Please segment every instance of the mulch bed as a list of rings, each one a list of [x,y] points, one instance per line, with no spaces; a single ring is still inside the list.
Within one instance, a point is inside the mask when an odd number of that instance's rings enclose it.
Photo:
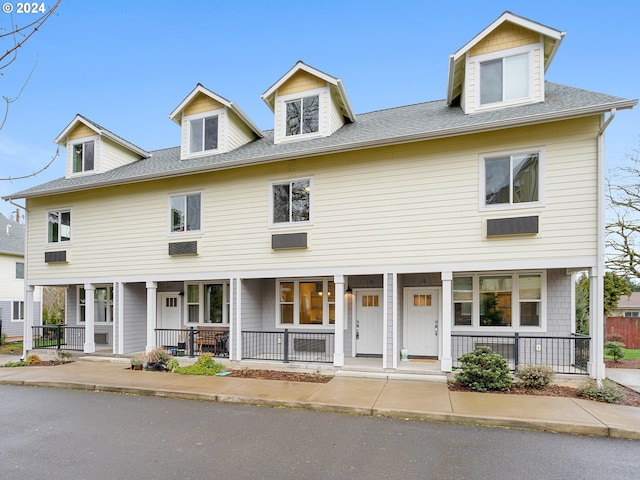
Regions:
[[[319,383],[327,383],[334,377],[326,375],[291,372],[267,370],[262,370],[244,369],[242,370],[234,370],[227,376],[234,377],[261,379],[302,382]]]

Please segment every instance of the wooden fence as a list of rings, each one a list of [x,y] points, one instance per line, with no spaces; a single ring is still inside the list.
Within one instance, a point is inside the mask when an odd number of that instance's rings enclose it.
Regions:
[[[605,337],[612,335],[619,335],[623,338],[623,342],[628,349],[640,349],[640,317],[607,317],[605,323]]]

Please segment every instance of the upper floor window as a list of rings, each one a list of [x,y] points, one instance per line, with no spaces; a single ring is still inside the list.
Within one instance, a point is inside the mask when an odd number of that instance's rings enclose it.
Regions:
[[[60,210],[56,211],[48,211],[48,243],[56,243],[70,241],[71,227],[71,210]]]
[[[507,102],[529,97],[529,53],[515,55],[486,61],[480,63],[480,104],[483,105],[500,102]]]
[[[25,267],[24,262],[16,262],[15,267],[15,278],[18,279],[23,279],[25,278],[25,274],[24,267]]]
[[[211,116],[190,120],[189,124],[190,130],[190,153],[194,153],[211,150],[214,150],[218,148],[218,115]]]
[[[95,145],[93,140],[74,144],[72,147],[72,169],[73,173],[89,171],[94,170],[94,155]]]
[[[171,232],[199,231],[201,228],[201,193],[182,195],[170,196],[170,224]]]
[[[273,212],[272,223],[277,224],[299,222],[305,222],[310,220],[310,205],[311,183],[311,179],[303,179],[282,183],[276,183],[272,185],[272,198]]]
[[[492,156],[483,158],[484,176],[484,205],[508,205],[530,203],[539,201],[540,164],[540,157],[539,152],[508,155]]]
[[[286,112],[285,132],[286,136],[293,136],[319,132],[319,95],[305,97],[285,102]]]

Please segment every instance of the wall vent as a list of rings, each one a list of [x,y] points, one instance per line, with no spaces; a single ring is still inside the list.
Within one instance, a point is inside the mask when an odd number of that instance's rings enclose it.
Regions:
[[[50,252],[45,252],[45,262],[48,263],[66,262],[67,260],[66,255],[67,251],[48,251]]]
[[[303,233],[279,234],[272,235],[272,249],[282,249],[303,248],[307,248],[307,232]]]
[[[507,235],[536,234],[539,232],[539,216],[530,216],[528,217],[505,218],[497,219],[487,219],[487,237]]]
[[[191,241],[187,242],[177,242],[168,244],[168,252],[170,256],[189,255],[197,255],[197,241]]]
[[[106,333],[94,333],[94,340],[95,344],[103,345],[107,345],[108,343],[108,333],[104,332]]]
[[[294,338],[294,351],[299,352],[303,352],[326,353],[326,339]]]

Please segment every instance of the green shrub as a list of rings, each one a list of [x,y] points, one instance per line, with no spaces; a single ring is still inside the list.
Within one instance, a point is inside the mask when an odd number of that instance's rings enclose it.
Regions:
[[[625,354],[624,348],[625,344],[621,342],[614,341],[610,341],[605,343],[604,348],[605,346],[605,353],[609,356],[613,358],[616,362],[621,359],[624,358]]]
[[[620,403],[624,395],[615,383],[608,379],[604,379],[600,388],[594,379],[589,379],[579,386],[578,391],[580,396],[591,400],[595,400],[610,403]]]
[[[490,347],[478,347],[473,351],[462,356],[458,359],[462,364],[462,372],[456,375],[456,380],[460,383],[480,392],[508,389],[511,385],[513,380],[510,374],[510,370],[507,362],[501,355],[494,353]]]
[[[175,367],[172,371],[176,373],[190,375],[210,375],[212,376],[225,370],[223,365],[215,362],[211,354],[205,353],[197,359],[194,365],[181,367],[179,366]]]
[[[171,359],[167,364],[166,366],[167,370],[172,372],[179,367],[180,367],[179,361],[176,359]]]
[[[539,390],[543,389],[551,383],[555,374],[553,370],[549,367],[540,365],[526,365],[528,366],[520,367],[515,376],[519,381],[519,385],[525,388]]]
[[[41,358],[36,355],[30,355],[26,358],[25,363],[28,365],[32,365],[41,363]]]
[[[7,337],[8,336],[4,333],[3,332],[0,336],[0,346],[1,346],[5,345]]]

